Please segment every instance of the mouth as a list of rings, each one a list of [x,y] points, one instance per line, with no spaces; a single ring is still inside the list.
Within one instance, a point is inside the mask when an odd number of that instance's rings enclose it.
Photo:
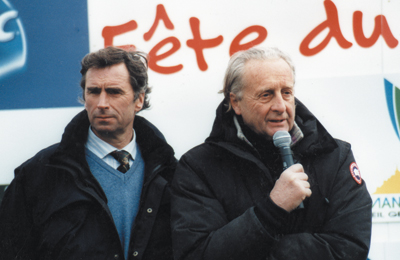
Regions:
[[[285,121],[285,119],[277,119],[273,120],[271,119],[267,121],[270,121],[268,122],[277,123],[281,123]]]
[[[100,115],[102,116],[95,116],[95,118],[101,120],[105,120],[113,118],[113,116],[106,115],[108,116],[104,115]]]

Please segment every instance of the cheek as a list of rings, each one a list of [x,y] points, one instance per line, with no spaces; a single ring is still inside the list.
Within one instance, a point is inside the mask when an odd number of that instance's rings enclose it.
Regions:
[[[295,105],[293,104],[291,104],[288,109],[289,113],[292,118],[294,118],[295,114]]]
[[[87,101],[86,100],[84,105],[86,110],[89,112],[91,107],[89,102]]]
[[[270,110],[270,106],[265,104],[261,105],[259,105],[253,108],[252,113],[257,116],[261,118],[267,117],[268,113],[269,115]]]
[[[85,103],[85,108],[88,112],[89,114],[92,110],[93,112],[94,104],[93,106],[93,101],[89,99],[89,101],[88,99]]]
[[[294,114],[295,109],[295,105],[294,100],[289,100],[285,101],[286,112],[289,114],[292,114],[290,115]]]
[[[129,118],[133,117],[133,116],[135,112],[135,103],[131,102],[122,102],[124,103],[119,103],[118,106],[114,106],[114,110],[123,117],[125,118]]]

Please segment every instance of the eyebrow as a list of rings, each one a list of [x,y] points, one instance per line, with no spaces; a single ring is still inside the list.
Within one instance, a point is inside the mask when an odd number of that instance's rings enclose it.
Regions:
[[[123,92],[123,89],[121,87],[117,86],[107,86],[106,88],[105,86],[105,91],[110,90],[120,91]],[[86,88],[86,89],[91,90],[102,89],[102,87],[94,86],[89,86],[87,87]]]
[[[84,89],[88,90],[92,90],[90,91],[101,89],[99,87],[95,86],[89,86]]]
[[[265,92],[270,93],[274,92],[274,90],[270,88],[263,88],[265,89],[260,89],[262,90],[258,91],[258,94],[267,93]]]
[[[106,87],[105,90],[107,92],[111,92],[121,94],[121,93],[125,93],[125,92],[122,88],[118,87]]]

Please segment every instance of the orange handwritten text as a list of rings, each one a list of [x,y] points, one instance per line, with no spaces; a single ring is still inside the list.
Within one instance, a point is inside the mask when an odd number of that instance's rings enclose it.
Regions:
[[[327,19],[311,30],[300,43],[299,49],[301,54],[309,57],[317,54],[325,49],[333,38],[341,48],[346,49],[353,47],[353,43],[344,37],[339,21],[339,13],[335,4],[330,0],[324,0],[324,6]],[[388,47],[394,48],[398,45],[398,41],[394,36],[390,29],[388,22],[385,16],[381,15],[376,15],[374,29],[372,33],[369,37],[365,35],[362,24],[363,14],[360,10],[353,13],[353,30],[355,43],[364,48],[374,46],[381,35]],[[206,49],[215,48],[221,45],[224,40],[223,35],[208,35],[201,28],[201,23],[199,19],[195,17],[190,17],[188,23],[193,37],[186,40],[187,47],[193,50],[198,67],[201,71],[205,71],[209,68],[206,59]],[[171,74],[176,73],[182,70],[184,66],[177,61],[175,64],[161,65],[161,61],[173,55],[179,51],[182,46],[180,40],[176,37],[171,35],[162,40],[154,45],[149,52],[149,68],[157,73],[166,74]],[[246,28],[234,37],[230,44],[229,51],[230,56],[239,51],[248,49],[264,42],[267,38],[268,33],[266,28],[260,25],[253,25]],[[166,10],[163,4],[159,4],[156,8],[155,18],[149,30],[143,34],[143,39],[148,42],[156,33],[162,21],[166,29],[173,31],[175,27]],[[104,39],[104,47],[113,46],[114,37],[136,30],[139,27],[136,21],[132,20],[124,24],[113,26],[105,26],[102,31],[102,35]],[[315,46],[310,47],[312,42],[325,30],[329,31],[323,40]],[[132,49],[137,48],[132,44],[117,47]],[[254,39],[243,42],[248,35],[257,35]]]
[[[182,64],[172,64],[169,66],[162,66],[158,64],[158,62],[174,54],[181,48],[181,44],[178,38],[172,36],[164,39],[155,45],[149,52],[149,68],[156,72],[164,74],[172,74],[182,70],[183,66]],[[189,24],[193,38],[186,41],[186,45],[194,51],[198,67],[201,71],[205,71],[209,68],[204,54],[204,50],[210,48],[214,48],[220,45],[224,39],[222,35],[207,39],[202,38],[200,27],[200,20],[194,16],[189,19]],[[234,38],[230,46],[229,55],[231,55],[240,50],[245,50],[263,42],[267,36],[267,31],[263,26],[255,25],[245,29]],[[116,26],[107,26],[103,28],[102,35],[104,39],[104,47],[113,46],[113,41],[114,37],[137,29],[138,25],[136,21],[132,20],[130,22]],[[156,9],[156,15],[153,23],[150,29],[143,35],[144,41],[149,41],[155,34],[161,20],[167,29],[171,30],[175,29],[174,25],[169,17],[165,8],[162,4],[159,4]],[[244,38],[253,33],[257,33],[258,35],[256,39],[246,43],[240,43]],[[163,47],[168,45],[171,46],[168,50],[160,54],[159,52]],[[130,45],[117,46],[117,47],[133,49],[136,46]]]
[[[338,18],[338,11],[334,3],[330,0],[325,0],[324,3],[327,19],[312,30],[303,40],[300,45],[300,52],[305,56],[312,56],[322,51],[328,44],[332,38],[335,38],[340,47],[346,49],[351,47],[352,43],[345,39],[341,31]],[[362,11],[356,11],[353,15],[353,30],[356,43],[360,46],[365,48],[370,47],[375,44],[381,34],[389,48],[393,48],[398,45],[398,41],[392,34],[386,19],[385,16],[381,15],[376,16],[375,21],[375,27],[373,33],[369,38],[365,37],[362,26]],[[312,48],[309,47],[312,40],[320,34],[325,29],[329,29],[329,32],[323,41],[316,46]]]

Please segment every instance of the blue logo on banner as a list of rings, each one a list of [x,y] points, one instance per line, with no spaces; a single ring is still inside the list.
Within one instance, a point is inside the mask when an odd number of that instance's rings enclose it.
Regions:
[[[77,99],[82,95],[79,85],[80,77],[80,61],[89,51],[88,28],[87,1],[77,0],[54,0],[50,1],[46,0],[0,0],[0,109],[24,109],[81,106]]]
[[[8,1],[4,0],[0,2],[0,52],[1,56],[0,63],[0,78],[4,77],[10,74],[23,68],[26,62],[27,50],[25,33],[21,21],[18,17],[18,11],[16,11]]]
[[[389,113],[392,123],[393,126],[397,136],[400,140],[399,130],[400,122],[400,89],[392,84],[392,83],[385,79],[384,78],[385,90],[386,96]]]

